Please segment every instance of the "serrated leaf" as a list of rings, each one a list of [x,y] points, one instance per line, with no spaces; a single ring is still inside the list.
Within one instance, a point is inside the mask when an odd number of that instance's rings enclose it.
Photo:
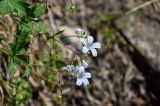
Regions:
[[[8,64],[8,72],[10,77],[13,77],[16,71],[16,61],[13,59],[11,59]]]
[[[50,30],[43,24],[45,23],[39,22],[35,22],[37,23],[33,24],[33,29],[40,32],[49,32]]]
[[[45,23],[39,22],[33,22],[29,21],[27,22],[23,22],[18,25],[18,29],[22,31],[32,31],[32,30],[40,32],[49,32],[49,28],[48,28],[43,24]]]
[[[32,22],[22,22],[18,24],[17,29],[21,30],[22,31],[29,31],[33,29],[33,25]]]
[[[45,14],[46,5],[43,3],[36,3],[32,8],[33,13],[34,17],[39,17],[43,15],[44,14]]]
[[[21,32],[19,32],[21,31],[17,32],[16,41],[14,43],[10,44],[12,52],[13,57],[14,56],[22,50],[26,50],[25,51],[27,50],[29,46],[29,42],[27,41],[26,41],[28,34],[29,33],[25,31]]]
[[[32,22],[28,21],[30,22],[23,22],[18,25],[18,29],[22,31],[28,31],[26,32],[30,31],[35,30],[33,31],[44,32],[49,32],[50,31],[49,28],[48,28],[43,24],[45,23],[39,22]]]
[[[0,15],[4,15],[10,12],[15,12],[22,16],[26,16],[27,14],[27,3],[26,3],[22,0],[0,0]]]
[[[26,66],[26,69],[24,73],[23,77],[29,78],[30,74],[31,76],[32,68],[28,66],[27,68]]]

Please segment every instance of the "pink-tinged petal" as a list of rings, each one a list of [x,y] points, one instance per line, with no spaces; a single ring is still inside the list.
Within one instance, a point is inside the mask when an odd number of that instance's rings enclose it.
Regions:
[[[85,31],[87,36],[89,36],[91,34],[87,31]]]
[[[93,37],[92,36],[88,36],[87,39],[88,44],[91,45],[93,42]]]
[[[89,84],[89,83],[88,79],[83,79],[83,83],[85,86]]]
[[[91,50],[93,57],[96,57],[97,56],[97,52],[96,49],[91,49]]]
[[[88,72],[84,74],[83,78],[91,78],[91,73],[88,73]]]
[[[83,60],[82,63],[82,64],[84,68],[88,68],[89,64],[88,66],[88,63]]]
[[[95,43],[94,43],[89,47],[92,49],[97,48],[101,48],[101,44],[97,42]]]
[[[82,79],[77,79],[76,84],[77,86],[81,86],[83,81]]]
[[[83,53],[87,53],[89,49],[85,46],[82,48],[82,51]]]
[[[87,40],[83,38],[80,38],[80,42],[85,45],[87,45]]]

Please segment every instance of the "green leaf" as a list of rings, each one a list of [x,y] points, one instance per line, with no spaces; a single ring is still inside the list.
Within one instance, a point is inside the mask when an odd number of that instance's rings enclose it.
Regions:
[[[64,31],[65,30],[61,30],[61,31],[56,32],[54,35],[58,37],[60,37]]]
[[[45,10],[47,9],[46,4],[42,3],[36,3],[35,6],[34,4],[32,8],[33,14],[35,17],[39,17],[43,15],[44,13],[45,15]]]
[[[120,16],[122,14],[118,12],[110,12],[105,15],[102,15],[99,20],[100,23],[103,24],[111,24],[113,20]]]
[[[23,54],[19,54],[14,57],[17,58],[19,60],[23,61],[25,64],[29,64],[29,57],[27,55]]]
[[[54,99],[56,102],[57,103],[61,103],[62,101],[62,96],[60,95],[56,95],[54,98]]]
[[[39,22],[33,22],[29,21],[27,22],[22,22],[17,26],[19,30],[24,31],[28,31],[26,32],[30,31],[35,30],[33,31],[42,32],[49,32],[50,31],[49,28],[48,28],[43,24],[45,23]]]
[[[17,89],[18,88],[18,84],[13,82],[8,84],[10,85],[9,86],[12,88],[16,88]]]
[[[107,38],[105,39],[112,38],[112,34],[113,36],[116,32],[117,34],[117,29],[111,28],[112,29],[108,29],[100,30],[100,31],[102,34],[103,35]]]
[[[55,60],[55,61],[56,68],[60,68],[66,63],[63,61],[59,60]]]
[[[19,93],[18,92],[15,96],[15,99],[18,101],[25,99],[24,98],[23,94]]]
[[[25,104],[24,103],[20,103],[19,106],[25,106]]]
[[[33,24],[33,29],[40,32],[49,32],[50,30],[44,25],[45,24],[41,22],[37,22]]]
[[[28,66],[27,68],[26,66],[26,69],[24,73],[23,77],[29,78],[29,76],[30,76],[32,72],[32,68]]]
[[[71,13],[77,12],[77,8],[75,4],[71,4],[73,5],[70,5],[69,10]]]
[[[24,0],[0,0],[0,15],[4,15],[10,12],[16,12],[17,13],[21,16],[26,16],[27,14],[27,3],[24,2]]]
[[[11,59],[8,64],[8,72],[10,77],[13,77],[16,71],[16,67],[17,63],[16,63],[15,59]]]
[[[33,29],[33,23],[31,22],[22,22],[17,25],[17,29],[21,30],[22,31],[29,31]]]
[[[29,42],[26,40],[28,36],[28,32],[24,31],[22,32],[18,31],[17,33],[16,40],[14,43],[10,44],[12,52],[13,57],[14,56],[18,53],[23,50],[26,51],[28,49],[29,45],[30,42]]]
[[[4,15],[9,12],[9,7],[7,1],[8,0],[2,0],[4,1],[0,1],[0,6],[1,4],[0,9],[0,15]]]
[[[19,84],[18,89],[19,91],[25,89],[27,89],[29,86],[29,84],[27,80],[22,79],[20,82],[17,83]]]

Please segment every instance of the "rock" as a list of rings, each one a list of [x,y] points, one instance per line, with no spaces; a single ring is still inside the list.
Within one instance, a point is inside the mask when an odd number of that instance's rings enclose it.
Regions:
[[[152,65],[152,67],[159,71],[160,71],[160,22],[157,21],[160,19],[160,14],[159,14],[151,8],[151,6],[150,6],[148,7],[147,7],[140,12],[140,15],[131,16],[129,20],[129,22],[127,28],[123,30],[125,35],[126,36],[127,36],[134,45],[139,49],[142,54],[143,55],[147,58],[148,62]]]

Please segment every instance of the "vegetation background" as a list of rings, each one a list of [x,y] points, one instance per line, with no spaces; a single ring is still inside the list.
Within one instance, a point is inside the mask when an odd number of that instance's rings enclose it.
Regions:
[[[159,53],[160,53],[160,4],[159,0],[0,0],[0,106],[160,106],[159,102],[160,100],[160,61]],[[85,87],[83,86],[77,87],[75,83],[75,79],[67,73],[61,70],[61,67],[76,57],[75,52],[80,52],[80,48],[81,46],[76,37],[70,37],[75,35],[75,28],[81,28],[87,30],[94,37],[96,41],[101,42],[102,48],[98,50],[99,55],[94,58],[90,56],[84,59],[89,63],[89,70],[92,74],[92,78],[90,80],[90,85]]]

